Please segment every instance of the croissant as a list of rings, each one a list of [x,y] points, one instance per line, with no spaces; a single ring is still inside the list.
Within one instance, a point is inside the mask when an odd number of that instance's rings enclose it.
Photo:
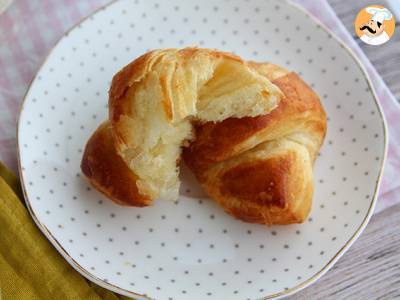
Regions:
[[[210,49],[187,48],[179,50],[173,49],[152,51],[138,58],[115,75],[111,85],[109,101],[109,121],[104,122],[95,132],[86,145],[81,164],[82,171],[96,188],[114,201],[122,205],[149,206],[155,198],[177,199],[179,190],[178,165],[182,156],[208,194],[219,203],[232,215],[245,221],[268,224],[285,224],[303,221],[309,212],[312,195],[312,166],[326,131],[326,117],[317,96],[298,76],[272,64],[259,64],[245,61],[231,54]]]
[[[266,224],[286,224],[303,222],[309,213],[311,206],[313,190],[313,165],[326,133],[326,115],[317,95],[302,81],[298,75],[273,64],[262,64],[252,63],[253,68],[276,84],[284,94],[277,108],[270,113],[256,117],[230,118],[218,123],[197,124],[195,134],[196,138],[183,152],[183,158],[210,197],[215,200],[231,215],[246,222]]]
[[[159,198],[175,200],[179,194],[179,169],[177,164],[180,159],[182,146],[193,139],[193,122],[217,122],[232,117],[254,116],[268,113],[277,106],[282,95],[279,89],[240,58],[231,54],[207,49],[188,48],[179,50],[175,49],[157,50],[145,54],[128,65],[114,76],[109,93],[109,119],[112,130],[112,138],[116,152],[134,174],[137,194],[131,197],[151,199]],[[96,168],[85,161],[89,154],[92,160],[97,154],[89,150],[83,158],[85,169]],[[89,178],[92,182],[100,178],[89,174]],[[110,186],[108,190],[117,190],[119,187]],[[122,198],[116,202],[125,202]],[[95,143],[96,137],[90,140]],[[98,133],[97,138],[103,136]]]

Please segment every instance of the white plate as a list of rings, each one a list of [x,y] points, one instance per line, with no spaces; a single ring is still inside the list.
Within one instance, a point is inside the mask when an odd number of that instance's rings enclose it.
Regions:
[[[118,1],[98,11],[65,35],[55,47],[39,71],[26,96],[21,112],[18,129],[21,176],[29,210],[38,226],[70,264],[90,280],[122,294],[139,298],[143,295],[157,299],[256,299],[290,294],[313,282],[329,269],[357,237],[368,222],[375,204],[387,144],[385,121],[366,74],[353,54],[304,11],[286,1],[195,1],[179,0],[167,1],[152,0],[148,1]],[[234,52],[247,59],[275,62],[299,73],[319,94],[329,117],[327,138],[315,166],[315,192],[311,216],[304,224],[270,228],[241,222],[230,217],[212,201],[207,200],[189,172],[184,172],[179,204],[157,201],[151,208],[126,208],[115,205],[89,186],[79,168],[83,147],[93,131],[107,117],[107,94],[111,78],[116,71],[149,49],[190,45],[213,47]]]

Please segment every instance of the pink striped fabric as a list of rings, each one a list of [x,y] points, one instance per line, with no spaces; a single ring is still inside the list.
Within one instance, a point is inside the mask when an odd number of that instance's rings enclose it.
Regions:
[[[48,52],[67,29],[89,14],[110,1],[104,0],[85,0],[81,1],[75,0],[16,0],[0,17],[0,136],[0,160],[17,172],[16,143],[16,122],[19,106],[29,84]]]
[[[16,0],[4,14],[0,14],[0,159],[17,172],[16,143],[16,122],[19,106],[30,82],[47,53],[67,29],[97,8],[106,4],[110,0]],[[326,0],[317,1],[309,0],[294,0],[319,19],[349,46],[357,55],[363,63],[371,77],[380,102],[385,112],[390,134],[389,151],[376,212],[400,202],[400,184],[400,180],[393,180],[400,171],[400,127],[396,125],[396,121],[400,119],[400,107],[389,90],[367,58],[337,17]]]

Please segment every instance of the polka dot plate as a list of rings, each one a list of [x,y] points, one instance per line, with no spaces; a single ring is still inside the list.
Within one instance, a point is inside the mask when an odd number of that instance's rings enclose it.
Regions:
[[[71,265],[85,277],[113,291],[139,299],[258,299],[280,297],[293,293],[312,283],[331,267],[363,230],[373,212],[387,145],[385,121],[367,75],[357,59],[337,38],[300,8],[286,1],[194,0],[131,0],[121,0],[104,7],[66,33],[51,52],[36,76],[27,94],[21,111],[18,129],[20,168],[27,205],[37,225]],[[90,186],[80,171],[80,161],[85,144],[92,132],[107,116],[108,90],[113,73],[149,49],[194,45],[231,51],[246,59],[274,62],[300,74],[320,96],[328,115],[328,133],[315,166],[315,190],[312,211],[305,224],[276,227],[249,224],[233,219],[205,195],[190,173],[183,167],[180,200],[176,203],[158,201],[150,208],[128,208],[115,205]]]

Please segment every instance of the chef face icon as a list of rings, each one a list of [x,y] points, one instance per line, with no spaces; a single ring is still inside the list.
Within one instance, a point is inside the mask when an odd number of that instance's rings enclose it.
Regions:
[[[380,45],[387,42],[390,38],[393,33],[394,29],[394,18],[389,10],[383,7],[372,6],[362,9],[357,17],[355,24],[357,34],[362,41],[370,45]]]
[[[384,32],[385,25],[378,21],[375,21],[371,19],[366,23],[364,24],[360,27],[360,30],[364,32],[367,36],[372,37],[378,36]]]

